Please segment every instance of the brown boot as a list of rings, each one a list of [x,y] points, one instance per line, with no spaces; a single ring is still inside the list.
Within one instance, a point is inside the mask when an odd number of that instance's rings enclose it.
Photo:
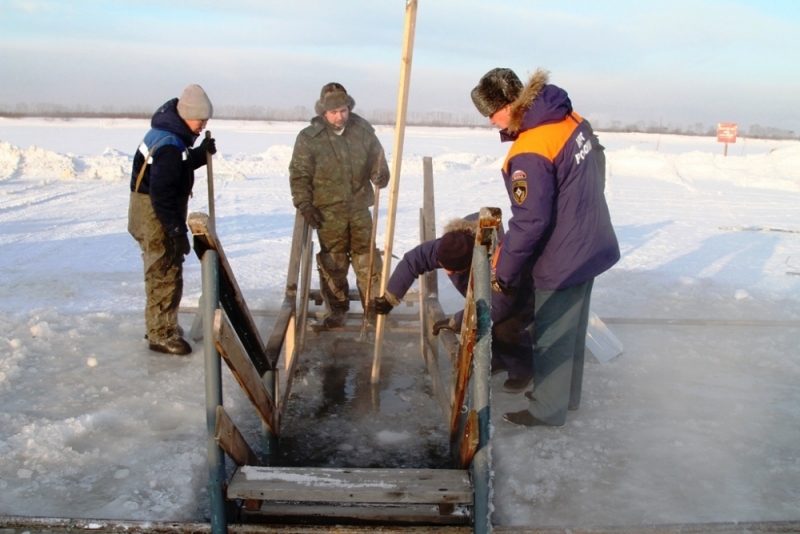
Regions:
[[[152,351],[177,355],[187,355],[191,354],[193,349],[190,344],[181,337],[176,335],[163,340],[151,340],[149,343],[149,349]]]

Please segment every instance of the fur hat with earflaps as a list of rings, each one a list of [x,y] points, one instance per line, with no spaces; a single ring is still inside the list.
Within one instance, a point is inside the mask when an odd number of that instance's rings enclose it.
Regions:
[[[516,100],[523,88],[523,84],[512,70],[507,68],[495,68],[486,73],[480,80],[478,84],[471,92],[471,98],[478,111],[485,117],[489,117],[500,109]]]
[[[355,102],[353,98],[349,96],[345,88],[339,83],[332,82],[323,86],[320,93],[320,98],[315,104],[315,112],[319,115],[323,115],[327,111],[347,106],[350,111],[354,108]]]
[[[183,92],[180,96],[177,105],[177,110],[180,117],[185,120],[205,120],[210,119],[213,115],[213,107],[205,91],[199,85],[191,84],[185,88]]]

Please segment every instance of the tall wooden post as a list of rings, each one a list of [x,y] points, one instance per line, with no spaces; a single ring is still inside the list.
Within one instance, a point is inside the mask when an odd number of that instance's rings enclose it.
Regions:
[[[417,0],[406,0],[406,6],[405,25],[398,99],[398,107],[396,121],[390,185],[388,215],[381,282],[381,296],[385,293],[391,271],[392,250],[402,157],[408,98],[408,90],[411,70],[417,7]],[[376,325],[375,348],[371,379],[372,384],[377,384],[379,380],[382,350],[382,344],[386,317],[378,314]]]

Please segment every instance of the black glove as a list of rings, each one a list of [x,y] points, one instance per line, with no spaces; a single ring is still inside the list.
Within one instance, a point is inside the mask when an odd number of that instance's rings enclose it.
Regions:
[[[311,204],[307,202],[303,202],[298,208],[304,218],[311,227],[315,229],[319,229],[324,219],[321,212],[315,207]]]
[[[203,150],[212,155],[214,155],[217,151],[214,138],[204,138],[198,148]]]
[[[504,295],[511,296],[515,295],[517,292],[517,287],[508,286],[500,280],[496,278],[495,274],[492,274],[491,279],[491,287],[493,291],[502,292]]]
[[[452,318],[444,318],[434,323],[432,328],[432,332],[434,336],[438,336],[441,330],[448,330],[454,332],[456,331]]]
[[[188,255],[191,251],[190,243],[188,237],[186,233],[171,237],[176,251],[182,255]]]
[[[377,314],[385,315],[390,313],[394,307],[384,296],[376,298],[374,302],[374,308]]]
[[[389,175],[381,175],[372,180],[374,185],[378,188],[380,189],[386,187],[389,181]]]

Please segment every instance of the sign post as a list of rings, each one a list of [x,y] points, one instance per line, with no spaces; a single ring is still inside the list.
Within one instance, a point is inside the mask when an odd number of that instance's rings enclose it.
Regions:
[[[734,143],[736,142],[738,127],[736,123],[718,123],[717,134],[717,141],[725,143],[724,156],[727,156],[728,143]]]

